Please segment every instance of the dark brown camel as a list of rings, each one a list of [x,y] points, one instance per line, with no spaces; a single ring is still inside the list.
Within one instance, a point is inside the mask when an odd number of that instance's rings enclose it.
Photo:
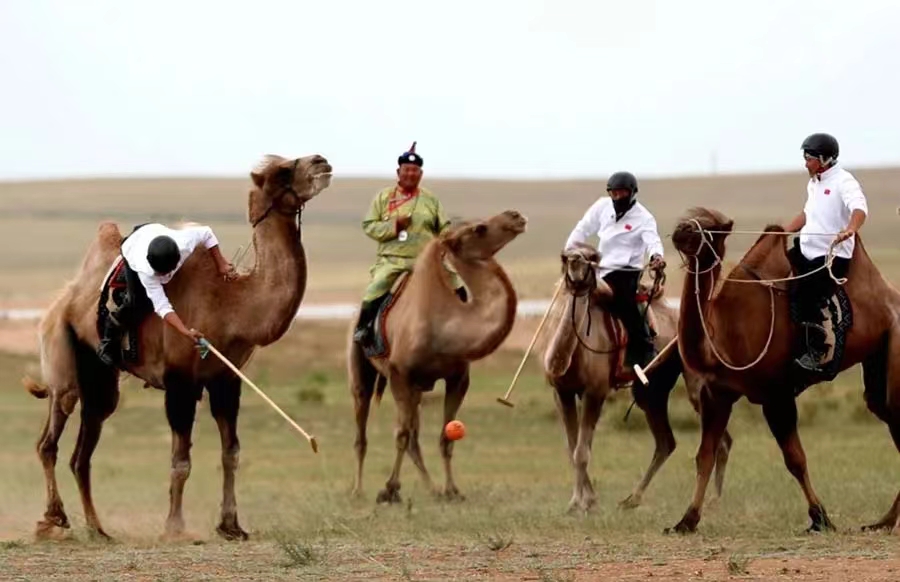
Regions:
[[[612,289],[595,275],[601,257],[595,248],[584,246],[563,252],[561,257],[567,300],[558,302],[548,318],[549,328],[554,332],[545,337],[538,349],[544,353],[543,363],[546,381],[555,388],[555,399],[566,433],[569,455],[576,474],[573,494],[568,510],[588,510],[594,504],[595,495],[588,472],[593,436],[605,400],[615,388],[613,378],[625,349],[610,337],[603,302],[612,299]],[[632,393],[636,403],[644,412],[655,442],[653,457],[641,480],[630,495],[619,504],[626,509],[638,507],[650,482],[675,449],[676,442],[668,417],[668,400],[683,367],[677,349],[671,349],[655,366],[648,386],[638,381],[632,382]],[[659,350],[675,337],[679,311],[666,303],[661,288],[655,290],[644,286],[641,291],[653,296],[649,313],[658,334],[654,340]],[[727,430],[719,446],[716,462],[716,495],[721,496],[725,470],[732,442]],[[686,372],[684,376],[687,394],[694,409],[698,411],[701,380],[697,374]],[[590,333],[585,332],[586,306],[590,300]],[[576,399],[582,400],[580,420]]]
[[[257,347],[274,343],[289,329],[304,294],[307,274],[306,260],[299,229],[299,216],[304,204],[330,185],[332,168],[323,157],[316,155],[293,160],[268,155],[251,175],[254,187],[250,190],[248,217],[252,225],[256,264],[251,272],[227,283],[217,273],[212,257],[202,249],[195,250],[165,289],[169,299],[184,321],[202,332],[237,368],[244,365]],[[85,256],[78,273],[50,307],[40,324],[41,365],[44,385],[26,376],[23,383],[37,398],[49,398],[48,416],[37,445],[46,480],[47,509],[37,528],[38,537],[47,537],[69,524],[57,486],[55,471],[59,439],[77,402],[81,400],[81,426],[70,464],[80,491],[86,522],[92,532],[107,538],[96,513],[91,494],[90,460],[99,440],[103,423],[115,411],[119,396],[119,371],[103,364],[95,353],[99,340],[96,322],[101,283],[120,250],[122,237],[115,223],[103,223]],[[191,436],[197,404],[204,387],[222,440],[223,498],[218,533],[228,539],[248,539],[238,522],[234,487],[239,449],[237,422],[242,381],[217,358],[201,359],[195,345],[152,313],[139,325],[139,362],[127,365],[127,371],[152,386],[165,391],[165,411],[172,433],[172,458],[169,514],[165,534],[175,538],[184,532],[182,508],[183,489],[191,471]]]
[[[672,237],[674,245],[687,259],[687,272],[681,300],[678,343],[686,367],[702,375],[708,384],[701,394],[702,438],[697,455],[697,481],[692,501],[674,532],[692,532],[696,530],[718,443],[728,423],[733,405],[741,396],[761,406],[769,428],[781,448],[787,468],[798,481],[807,500],[812,531],[835,529],[814,490],[807,469],[806,459],[797,430],[797,413],[791,364],[799,332],[789,316],[789,299],[782,282],[767,286],[759,281],[791,277],[792,270],[786,251],[786,238],[783,227],[770,225],[727,277],[752,283],[718,282],[726,240],[734,222],[715,210],[694,207],[679,223]],[[894,443],[900,450],[900,329],[896,324],[900,306],[900,292],[884,279],[868,255],[858,234],[845,288],[852,305],[854,325],[849,329],[839,371],[862,362],[866,402],[870,410],[889,426]],[[885,516],[870,528],[889,528],[897,533],[900,493]]]

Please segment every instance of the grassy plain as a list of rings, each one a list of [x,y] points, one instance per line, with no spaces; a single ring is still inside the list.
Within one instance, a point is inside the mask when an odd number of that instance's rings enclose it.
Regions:
[[[221,485],[218,433],[203,401],[194,432],[193,469],[186,491],[185,516],[193,541],[165,543],[159,539],[168,505],[169,436],[160,393],[125,379],[119,409],[107,423],[93,463],[95,500],[113,544],[88,539],[75,484],[66,464],[77,433],[77,413],[61,441],[58,473],[62,495],[73,526],[68,542],[34,542],[31,533],[44,508],[43,475],[33,448],[47,407],[23,391],[18,378],[36,363],[33,323],[0,323],[0,580],[136,580],[271,579],[398,580],[897,580],[900,574],[896,539],[881,533],[859,533],[859,526],[877,520],[890,504],[900,483],[897,454],[885,427],[865,410],[858,367],[800,396],[801,429],[815,487],[840,531],[826,535],[799,534],[807,525],[805,503],[757,409],[741,401],[730,427],[735,440],[723,498],[706,510],[697,536],[664,536],[661,531],[678,521],[691,496],[699,425],[679,386],[670,406],[679,446],[652,484],[641,508],[623,512],[615,504],[628,494],[651,458],[653,443],[639,410],[623,420],[630,398],[621,392],[606,405],[595,440],[591,470],[600,499],[590,515],[565,515],[572,483],[562,429],[535,357],[526,366],[515,393],[516,409],[502,408],[493,400],[505,391],[537,321],[522,320],[499,352],[473,366],[473,385],[459,415],[469,430],[454,454],[457,482],[467,500],[450,504],[433,499],[405,460],[401,507],[376,506],[373,499],[390,471],[394,406],[389,394],[372,415],[364,497],[352,500],[354,422],[344,367],[345,322],[298,322],[280,342],[259,352],[244,371],[320,441],[317,456],[251,390],[245,390],[239,428],[242,446],[237,492],[241,524],[252,534],[249,543],[226,543],[215,536]],[[214,226],[228,255],[249,238],[245,215],[245,180],[121,180],[0,185],[0,288],[0,304],[42,306],[73,272],[100,218],[116,218],[125,230],[138,221],[192,219]],[[529,231],[500,254],[523,298],[547,297],[557,276],[558,250],[572,225],[603,187],[595,182],[532,183],[432,181],[452,216],[474,217],[514,207],[530,217]],[[309,301],[356,300],[366,280],[372,247],[359,232],[358,222],[379,180],[336,180],[333,187],[308,206],[303,223],[311,265]],[[645,181],[640,198],[656,213],[664,239],[685,207],[712,205],[736,219],[736,228],[753,229],[787,218],[803,205],[803,175],[793,175]],[[900,279],[893,184],[900,170],[859,171],[873,214],[864,231],[868,249],[890,280]],[[438,484],[443,478],[437,447],[442,393],[440,386],[423,406],[423,445],[427,464]],[[670,257],[670,296],[681,289],[677,256],[666,239]],[[727,255],[734,260],[755,238],[734,236]]]

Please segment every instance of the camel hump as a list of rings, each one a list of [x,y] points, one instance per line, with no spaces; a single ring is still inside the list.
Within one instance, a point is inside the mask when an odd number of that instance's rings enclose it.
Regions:
[[[117,224],[111,221],[104,221],[99,224],[98,227],[97,235],[102,244],[119,245],[121,244],[123,238]]]
[[[39,399],[44,399],[48,397],[49,393],[48,387],[39,383],[30,377],[26,376],[22,378],[22,383],[28,391],[30,393],[35,397]]]

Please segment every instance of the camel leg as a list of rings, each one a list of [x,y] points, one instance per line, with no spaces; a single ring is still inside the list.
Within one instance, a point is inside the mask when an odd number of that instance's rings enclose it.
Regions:
[[[649,387],[636,380],[632,389],[636,404],[643,410],[654,439],[655,448],[652,459],[641,480],[630,495],[618,504],[624,509],[632,509],[638,507],[641,503],[644,492],[655,475],[674,451],[677,444],[669,421],[668,410],[669,397],[682,370],[680,357],[669,357],[663,361],[651,376]]]
[[[786,467],[799,483],[807,500],[809,508],[809,516],[812,522],[810,528],[806,531],[814,531],[835,530],[834,526],[828,517],[824,507],[814,492],[807,470],[807,463],[797,429],[797,411],[796,402],[792,395],[763,404],[763,412],[772,433],[782,450]]]
[[[396,453],[395,460],[391,474],[383,490],[379,492],[376,498],[377,503],[397,503],[401,501],[399,493],[400,487],[400,482],[399,478],[403,457],[408,450],[413,429],[417,422],[416,418],[419,412],[419,405],[421,398],[421,393],[411,385],[401,373],[391,372],[390,385],[397,407],[397,414],[395,422],[395,439]]]
[[[44,471],[46,487],[46,509],[42,520],[37,523],[36,530],[36,537],[43,539],[53,537],[54,528],[69,528],[70,526],[59,492],[55,471],[58,451],[58,443],[70,415],[78,399],[78,390],[72,387],[59,392],[50,387],[49,394],[48,414],[40,437],[37,443],[37,452]]]
[[[900,452],[900,422],[894,419],[900,419],[900,394],[893,396],[888,401],[888,376],[896,378],[899,371],[893,373],[889,370],[888,349],[888,342],[886,338],[876,351],[866,358],[862,365],[865,390],[864,395],[868,409],[878,418],[887,424],[895,446]],[[862,527],[863,531],[872,530],[892,529],[894,533],[898,533],[898,519],[900,519],[900,493],[898,493],[886,514],[875,523]],[[896,361],[896,356],[891,355],[890,362]],[[894,340],[891,345],[900,345]]]
[[[79,356],[79,381],[82,388],[81,424],[75,448],[71,457],[70,466],[78,485],[87,525],[94,534],[106,539],[112,539],[102,528],[93,503],[91,488],[91,459],[101,436],[102,426],[105,421],[115,410],[119,401],[118,372],[110,367],[103,365],[96,356],[85,349]]]
[[[465,498],[459,491],[453,479],[452,466],[452,458],[454,442],[448,439],[443,429],[449,422],[455,419],[469,388],[470,380],[468,368],[463,374],[446,380],[446,391],[444,403],[444,412],[442,430],[440,431],[439,444],[445,472],[445,485],[443,494],[447,499],[456,500],[464,500]]]
[[[590,462],[593,437],[596,425],[600,417],[605,396],[590,392],[586,392],[583,396],[583,402],[580,426],[573,459],[576,475],[576,487],[578,488],[579,506],[583,511],[589,510],[595,502],[595,493],[588,472],[588,466]]]
[[[59,492],[55,471],[58,452],[58,444],[68,419],[72,413],[80,397],[77,379],[76,356],[68,330],[61,322],[57,322],[41,330],[41,361],[48,394],[48,414],[37,443],[36,450],[44,471],[46,491],[46,509],[42,520],[37,523],[35,534],[37,538],[42,539],[55,537],[56,529],[70,527]]]
[[[715,461],[715,455],[727,426],[736,399],[735,395],[722,389],[717,390],[707,385],[701,390],[700,398],[701,402],[700,410],[701,414],[702,438],[696,457],[697,479],[692,501],[679,523],[673,529],[666,528],[663,533],[686,533],[695,532],[700,519],[702,506]]]
[[[237,433],[237,422],[240,405],[241,381],[237,376],[228,373],[210,382],[207,386],[209,397],[210,412],[217,424],[221,441],[223,477],[223,495],[220,524],[216,528],[217,533],[226,540],[247,540],[250,536],[239,526],[235,490],[235,476],[239,463],[240,444]]]
[[[170,508],[165,527],[165,537],[176,538],[182,535],[185,529],[182,508],[184,486],[191,472],[190,450],[192,445],[191,435],[195,418],[198,389],[186,378],[170,373],[165,377],[165,404],[167,417],[172,433],[172,458],[170,484]]]
[[[556,405],[563,422],[566,434],[569,461],[572,465],[574,471],[574,457],[578,436],[578,413],[576,401],[576,394],[570,391],[560,390],[558,387],[554,392]],[[567,511],[572,512],[578,507],[580,496],[579,494],[580,490],[577,478],[573,480],[573,494],[568,506]]]
[[[420,429],[420,413],[418,403],[416,406],[416,412],[413,416],[410,431],[407,449],[407,453],[418,471],[425,487],[430,491],[434,492],[436,491],[432,480],[425,466],[422,453],[419,439]],[[420,395],[417,400],[421,401],[421,393],[416,387],[415,391]]]
[[[708,506],[714,504],[721,498],[724,484],[725,472],[733,442],[733,438],[726,428],[716,453],[715,468],[715,496],[708,502]],[[689,374],[685,376],[685,383],[689,401],[697,414],[700,415],[700,394],[703,384],[699,377]]]
[[[348,373],[350,381],[350,386],[353,397],[357,431],[354,446],[357,459],[357,467],[355,483],[352,492],[352,496],[361,496],[363,487],[362,480],[364,462],[367,450],[367,423],[369,415],[371,402],[374,392],[377,373],[374,367],[368,362],[357,342],[352,341]]]

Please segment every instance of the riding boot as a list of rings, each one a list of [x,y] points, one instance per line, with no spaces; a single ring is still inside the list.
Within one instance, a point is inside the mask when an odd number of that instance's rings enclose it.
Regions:
[[[826,330],[820,324],[809,322],[803,324],[806,340],[806,352],[794,360],[795,364],[807,371],[817,373],[822,371],[820,364],[827,351],[826,338],[827,340]]]
[[[116,315],[111,313],[106,319],[102,337],[98,347],[97,354],[100,360],[105,364],[111,367],[117,367],[121,361],[121,342],[123,329],[116,317]]]
[[[651,337],[651,332],[648,326],[643,320],[634,324],[633,329],[628,330],[629,338],[628,345],[626,349],[626,365],[629,369],[636,364],[645,366],[655,357],[656,353],[655,345]]]
[[[366,343],[369,339],[370,334],[375,315],[379,306],[379,300],[368,302],[362,302],[360,309],[360,313],[356,328],[353,337],[354,342],[362,344]]]

